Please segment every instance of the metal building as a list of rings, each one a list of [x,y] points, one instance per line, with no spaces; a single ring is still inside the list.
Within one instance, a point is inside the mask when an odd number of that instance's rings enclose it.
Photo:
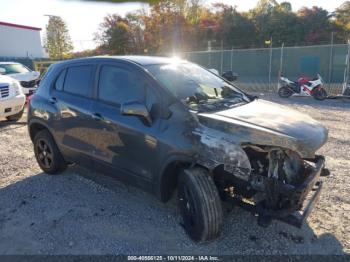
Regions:
[[[0,21],[0,57],[23,58],[41,58],[45,56],[44,51],[42,46],[40,34],[41,28],[34,27],[15,24]]]

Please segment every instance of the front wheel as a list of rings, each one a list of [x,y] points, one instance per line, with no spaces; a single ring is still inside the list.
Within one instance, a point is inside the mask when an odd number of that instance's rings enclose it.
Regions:
[[[198,167],[194,168],[186,169],[179,174],[178,194],[178,198],[181,212],[183,217],[184,227],[187,233],[194,241],[201,242],[209,241],[215,239],[219,234],[221,228],[223,217],[221,202],[218,191],[212,178],[207,170]]]
[[[278,91],[278,95],[282,98],[289,98],[293,93],[293,91],[287,86],[283,86],[281,87],[280,87]]]
[[[320,88],[313,93],[313,97],[317,100],[325,100],[327,97],[328,96],[326,91],[325,89],[321,87],[322,88]]]

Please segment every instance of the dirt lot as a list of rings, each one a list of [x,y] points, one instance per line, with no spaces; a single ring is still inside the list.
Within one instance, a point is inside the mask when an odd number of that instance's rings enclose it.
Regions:
[[[297,229],[276,221],[267,229],[259,227],[256,223],[256,218],[241,209],[225,207],[225,224],[220,238],[216,241],[206,244],[195,244],[188,238],[180,224],[180,217],[174,201],[163,205],[151,196],[135,188],[128,186],[108,177],[77,167],[71,167],[63,175],[51,176],[42,173],[35,161],[31,142],[28,136],[25,116],[20,122],[11,124],[0,121],[0,254],[170,254],[338,254],[350,252],[350,176],[349,172],[350,158],[350,102],[330,101],[319,102],[305,98],[292,98],[288,100],[278,101],[311,115],[329,128],[329,142],[318,152],[327,156],[327,165],[333,174],[326,179],[320,201],[302,229]],[[277,101],[277,97],[263,96],[267,99]]]

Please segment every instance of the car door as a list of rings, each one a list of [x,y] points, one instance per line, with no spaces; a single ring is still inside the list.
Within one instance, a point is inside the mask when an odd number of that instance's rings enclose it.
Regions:
[[[76,64],[62,69],[55,82],[51,94],[50,102],[56,106],[58,112],[54,127],[56,131],[56,139],[60,146],[67,156],[78,162],[83,159],[82,156],[91,156],[93,149],[91,142],[94,135],[94,122],[91,117],[91,109],[92,103],[91,98],[92,94],[93,78],[95,70],[95,66],[92,64]]]
[[[158,147],[157,135],[160,120],[159,115],[160,108],[158,95],[150,79],[147,79],[146,75],[139,70],[134,69],[123,64],[106,63],[100,65],[98,69],[98,78],[96,92],[96,98],[93,103],[92,107],[92,111],[95,115],[96,135],[94,138],[94,150],[95,158],[114,168],[129,171],[133,174],[148,180],[152,179],[152,175],[156,166],[154,161],[157,161],[159,152]],[[152,125],[147,125],[142,118],[135,116],[127,116],[121,114],[121,106],[125,103],[130,101],[137,101],[146,106],[152,118]]]

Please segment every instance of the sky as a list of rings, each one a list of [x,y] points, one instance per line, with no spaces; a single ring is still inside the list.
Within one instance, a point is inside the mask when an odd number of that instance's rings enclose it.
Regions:
[[[125,3],[121,4],[101,3],[71,0],[0,0],[0,21],[38,27],[43,29],[42,34],[45,34],[44,30],[48,20],[47,15],[57,15],[62,17],[67,24],[73,43],[75,51],[94,48],[95,44],[93,37],[103,19],[106,14],[116,13],[120,15],[124,15],[130,11],[134,11],[143,7],[147,8],[147,5],[140,3]],[[332,12],[346,0],[289,0],[292,6],[295,11],[304,6],[309,7],[316,5],[328,10]],[[246,11],[254,7],[258,0],[207,0],[204,2],[208,5],[215,2],[221,2],[236,6],[238,11]]]

